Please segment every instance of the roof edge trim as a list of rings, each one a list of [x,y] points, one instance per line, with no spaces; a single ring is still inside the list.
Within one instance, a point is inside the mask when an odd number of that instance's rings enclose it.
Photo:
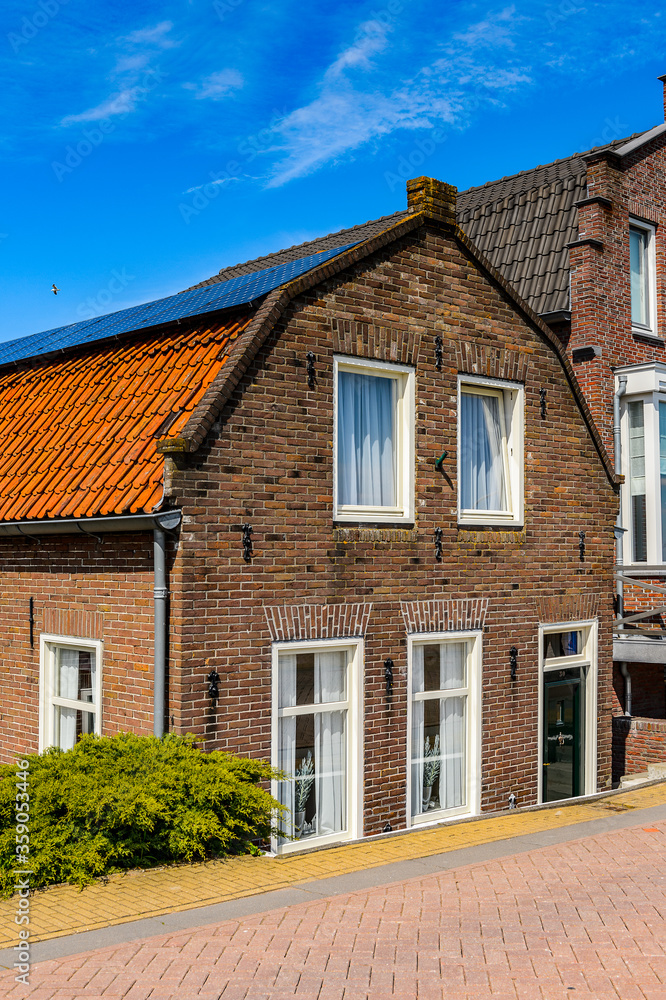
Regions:
[[[97,518],[70,518],[59,520],[22,521],[0,522],[0,536],[33,537],[44,535],[82,534],[94,536],[103,533],[150,531],[156,528],[172,532],[181,524],[182,514],[180,508],[156,514],[113,516]]]
[[[651,140],[666,132],[666,121],[647,131],[637,138],[630,141],[622,146],[618,147],[615,151],[616,155],[623,157],[629,154]]]

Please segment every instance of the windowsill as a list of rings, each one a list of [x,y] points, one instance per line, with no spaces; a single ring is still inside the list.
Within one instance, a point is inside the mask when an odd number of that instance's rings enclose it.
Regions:
[[[666,563],[652,564],[640,563],[634,564],[624,564],[615,568],[624,574],[640,577],[666,576]]]
[[[649,330],[643,330],[639,328],[632,328],[632,335],[634,339],[643,340],[655,345],[666,346],[666,341]]]
[[[463,520],[459,517],[457,523],[458,529],[462,529],[473,528],[477,530],[492,530],[500,528],[511,531],[521,531],[524,527],[524,521],[512,520],[508,521],[499,519],[486,518],[482,520]]]
[[[426,814],[419,814],[418,816],[410,818],[408,829],[412,830],[464,820],[470,820],[480,815],[480,813],[475,812],[466,806],[458,809],[450,810],[434,810]]]
[[[396,528],[409,529],[415,527],[415,522],[413,518],[379,518],[375,516],[364,518],[357,516],[348,516],[338,515],[333,517],[333,527],[385,528]]]
[[[282,844],[273,849],[273,856],[280,857],[297,852],[305,853],[305,852],[349,842],[352,838],[351,834],[345,830],[341,832],[333,834],[318,836],[311,836],[290,842]]]

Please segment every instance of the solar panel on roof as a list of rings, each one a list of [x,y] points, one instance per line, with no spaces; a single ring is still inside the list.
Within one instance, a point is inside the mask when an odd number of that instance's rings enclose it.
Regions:
[[[193,317],[252,302],[357,244],[350,243],[339,247],[317,253],[282,265],[234,278],[225,282],[199,288],[88,320],[0,344],[0,364],[9,363],[139,330],[146,329],[181,319]]]

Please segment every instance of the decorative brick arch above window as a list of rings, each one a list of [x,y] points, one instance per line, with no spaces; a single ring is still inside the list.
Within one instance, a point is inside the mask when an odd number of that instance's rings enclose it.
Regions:
[[[100,613],[76,609],[47,608],[43,610],[42,630],[49,634],[102,640],[103,636],[104,615]]]
[[[351,320],[332,319],[331,324],[333,352],[379,361],[392,362],[416,366],[418,362],[421,334],[420,330],[404,330],[374,325],[370,323]]]
[[[478,630],[483,628],[488,606],[488,598],[401,602],[401,609],[407,633],[417,633]]]
[[[525,383],[530,361],[529,357],[517,351],[507,350],[503,348],[493,348],[466,342],[459,340],[456,344],[456,357],[458,370],[462,373]]]
[[[330,639],[360,637],[365,636],[372,608],[372,603],[352,603],[336,605],[305,605],[264,607],[264,609],[272,641],[288,641]]]
[[[571,621],[588,621],[598,617],[601,598],[599,594],[574,594],[548,597],[534,598],[534,604],[539,622],[544,625],[555,623]]]

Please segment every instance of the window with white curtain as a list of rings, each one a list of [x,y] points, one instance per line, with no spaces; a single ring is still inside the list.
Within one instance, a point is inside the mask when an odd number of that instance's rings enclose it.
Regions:
[[[410,823],[424,823],[447,815],[473,814],[479,811],[479,711],[480,635],[468,634],[412,636],[410,646],[409,804],[408,815]]]
[[[626,387],[621,399],[621,470],[626,479],[621,489],[622,507],[622,525],[625,529],[623,555],[624,563],[629,566],[656,567],[662,572],[666,561],[666,362],[646,362],[615,369],[617,391],[621,379],[626,378]]]
[[[311,841],[324,842],[347,839],[355,834],[358,818],[355,794],[357,783],[358,731],[357,721],[359,644],[326,644],[298,643],[274,647],[273,763],[287,776],[275,785],[274,794],[288,810],[277,846],[278,850],[293,848]]]
[[[64,637],[42,636],[40,644],[41,660],[40,751],[51,745],[66,750],[73,748],[81,735],[88,733],[101,733],[101,643],[97,641],[88,642]]]
[[[522,525],[523,518],[523,387],[517,384],[461,376],[459,380],[458,460],[458,518],[460,523]]]
[[[633,223],[630,227],[629,245],[630,255],[631,322],[633,330],[638,333],[657,336],[656,309],[656,275],[654,242],[655,238],[655,228],[646,223]]]
[[[334,515],[337,520],[407,521],[413,519],[414,411],[414,370],[405,366],[336,358],[335,362]]]

